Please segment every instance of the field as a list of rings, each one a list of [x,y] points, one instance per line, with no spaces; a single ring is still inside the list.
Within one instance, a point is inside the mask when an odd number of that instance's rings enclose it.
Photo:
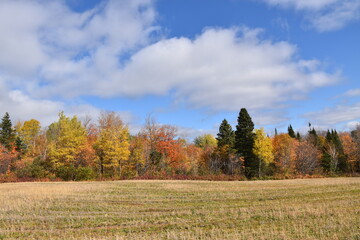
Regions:
[[[330,179],[283,180],[275,181],[221,182],[195,181],[133,181],[87,182],[25,183],[14,183],[0,184],[0,239],[202,239],[360,239],[360,178],[334,178]]]

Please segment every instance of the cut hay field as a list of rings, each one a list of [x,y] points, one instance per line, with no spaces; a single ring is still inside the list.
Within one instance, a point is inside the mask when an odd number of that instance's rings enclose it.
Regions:
[[[360,178],[332,178],[330,179],[317,179],[237,182],[179,181],[134,181],[88,182],[11,183],[0,184],[0,239],[360,239]]]

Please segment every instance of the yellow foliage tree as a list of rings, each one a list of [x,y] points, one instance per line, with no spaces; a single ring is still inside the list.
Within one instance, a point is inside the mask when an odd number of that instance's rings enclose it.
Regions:
[[[59,120],[56,122],[51,124],[47,132],[47,136],[49,143],[49,159],[56,169],[57,168],[64,166],[68,167],[75,166],[77,157],[80,152],[86,143],[86,130],[76,116],[70,118],[66,116],[62,111],[59,115]]]
[[[112,177],[122,175],[122,167],[127,168],[128,159],[130,154],[129,147],[129,133],[127,127],[123,123],[120,117],[116,113],[112,112],[102,112],[99,121],[99,134],[95,146],[96,152],[99,158],[100,171],[102,176],[105,174]]]
[[[34,157],[36,153],[36,148],[37,142],[40,132],[41,127],[39,121],[34,119],[33,119],[26,121],[17,128],[17,131],[22,141],[26,144],[27,150],[30,156]]]
[[[266,136],[265,132],[263,128],[259,129],[256,129],[255,131],[254,146],[253,151],[256,157],[258,158],[259,162],[259,167],[258,171],[259,177],[261,177],[263,168],[274,161],[274,157],[273,150],[272,142],[270,138]]]
[[[140,175],[144,173],[146,169],[146,147],[145,149],[146,144],[146,140],[143,136],[139,135],[132,137],[130,147],[130,152],[128,168],[128,172],[131,173],[131,172],[135,175]]]

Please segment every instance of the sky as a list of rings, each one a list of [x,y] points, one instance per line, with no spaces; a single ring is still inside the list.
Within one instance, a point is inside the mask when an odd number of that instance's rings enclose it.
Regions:
[[[162,124],[176,125],[181,136],[190,138],[207,133],[216,134],[221,121],[225,118],[235,127],[240,109],[247,108],[257,128],[264,127],[270,135],[276,127],[279,131],[285,131],[290,123],[297,130],[304,133],[308,130],[308,123],[319,129],[336,128],[341,131],[352,130],[360,120],[360,0],[128,0],[0,0],[0,115],[8,111],[13,121],[24,121],[34,118],[40,121],[44,127],[56,120],[60,110],[71,116],[76,114],[80,119],[90,116],[96,120],[100,111],[116,111],[128,125],[132,133],[139,131],[147,116],[151,116]]]

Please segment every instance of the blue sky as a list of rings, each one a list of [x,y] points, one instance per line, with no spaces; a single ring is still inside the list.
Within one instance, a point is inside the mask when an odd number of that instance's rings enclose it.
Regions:
[[[159,0],[155,1],[149,0],[65,0],[52,1],[30,0],[2,0],[0,6],[0,112],[9,112],[14,121],[36,118],[45,126],[55,120],[59,111],[63,110],[70,115],[75,114],[82,118],[89,114],[95,120],[101,110],[117,111],[128,124],[134,134],[140,129],[146,116],[150,114],[160,123],[179,126],[179,134],[190,138],[205,133],[216,133],[221,120],[226,118],[235,126],[239,109],[246,106],[258,128],[264,126],[270,135],[275,127],[283,131],[291,124],[299,131],[305,132],[309,121],[318,129],[336,128],[343,130],[353,129],[360,120],[360,82],[358,78],[360,70],[360,0]]]

